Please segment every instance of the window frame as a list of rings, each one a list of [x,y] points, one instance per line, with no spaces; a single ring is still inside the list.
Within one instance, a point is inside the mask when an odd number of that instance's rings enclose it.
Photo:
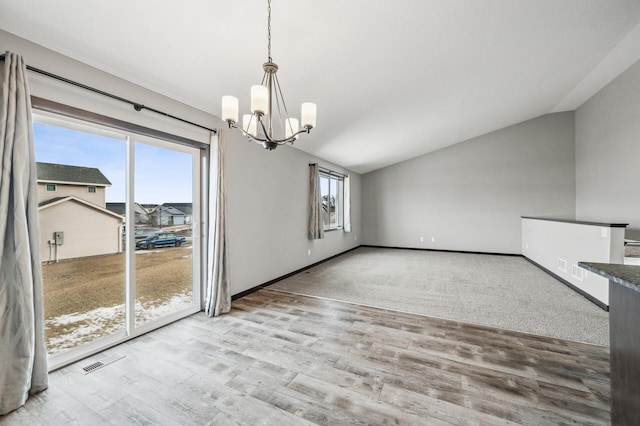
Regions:
[[[336,219],[335,224],[332,225],[330,215],[329,218],[329,223],[325,224],[323,219],[324,232],[329,232],[344,229],[344,175],[333,172],[329,170],[319,170],[319,177],[320,181],[319,183],[321,194],[321,198],[323,197],[322,190],[322,179],[327,179],[328,189],[327,199],[329,206],[329,216],[330,214],[330,202],[332,194],[331,187],[331,182],[332,180],[336,182],[336,192],[338,193],[335,197],[335,203]]]
[[[45,192],[57,192],[57,184],[53,183],[45,183]],[[51,187],[54,189],[49,189]]]
[[[97,187],[94,185],[91,185],[87,186],[87,193],[92,194],[96,194],[97,192]]]
[[[43,108],[32,103],[33,121],[113,138],[126,141],[128,184],[129,188],[133,188],[134,164],[134,150],[137,143],[147,144],[193,155],[193,251],[192,273],[193,285],[191,306],[160,317],[148,323],[135,324],[135,249],[124,251],[127,264],[125,274],[126,286],[125,297],[134,300],[125,308],[128,312],[124,329],[58,354],[47,355],[49,371],[60,368],[104,350],[135,338],[202,310],[204,283],[204,269],[206,264],[204,239],[200,235],[201,211],[202,205],[206,202],[202,188],[208,173],[203,165],[204,159],[208,157],[208,145],[177,136],[113,119],[38,98],[38,102],[44,102],[48,107]],[[135,219],[134,191],[132,189],[127,196],[127,221],[132,223]],[[127,238],[127,246],[136,247],[134,234]]]

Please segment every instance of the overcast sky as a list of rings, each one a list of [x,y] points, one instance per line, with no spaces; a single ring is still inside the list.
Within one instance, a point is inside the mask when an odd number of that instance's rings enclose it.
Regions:
[[[106,188],[106,202],[125,202],[125,173],[126,169],[125,156],[125,141],[42,123],[34,122],[34,133],[36,161],[69,165],[98,168],[113,185]],[[141,143],[135,143],[135,201],[145,204],[161,204],[165,202],[192,202],[192,155]]]

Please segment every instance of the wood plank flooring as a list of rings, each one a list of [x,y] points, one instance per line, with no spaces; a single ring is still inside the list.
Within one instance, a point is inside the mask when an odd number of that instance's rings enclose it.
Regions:
[[[30,399],[22,409],[0,419],[1,424],[58,425],[140,424],[181,425],[397,425],[506,425],[610,424],[608,348],[460,323],[264,289],[234,302],[232,313],[213,319],[197,314],[51,374],[49,390]],[[126,357],[88,375],[81,375],[81,367],[115,352]]]

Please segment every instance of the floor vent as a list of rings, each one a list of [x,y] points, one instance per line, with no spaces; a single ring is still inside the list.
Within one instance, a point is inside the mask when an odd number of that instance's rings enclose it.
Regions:
[[[120,359],[125,357],[122,355],[115,354],[107,357],[98,361],[88,365],[82,368],[82,373],[86,375],[87,374],[97,370]]]

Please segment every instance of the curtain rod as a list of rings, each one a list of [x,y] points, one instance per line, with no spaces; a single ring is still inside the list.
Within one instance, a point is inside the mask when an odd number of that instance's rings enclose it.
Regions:
[[[217,134],[217,130],[192,122],[170,114],[144,105],[121,97],[101,90],[57,75],[28,65],[26,65],[27,70],[43,75],[48,77],[101,95],[132,105],[136,111],[141,111],[145,109],[150,111],[184,123],[204,129],[216,134]],[[6,54],[0,55],[0,60],[4,61]]]
[[[319,170],[331,174],[329,175],[334,175],[344,177],[348,177],[349,175],[337,172],[324,167],[318,165]],[[318,163],[309,163],[309,166],[317,164]]]

